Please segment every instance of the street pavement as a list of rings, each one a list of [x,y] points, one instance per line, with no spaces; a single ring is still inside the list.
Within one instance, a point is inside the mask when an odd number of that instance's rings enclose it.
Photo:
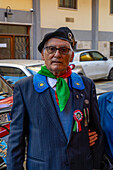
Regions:
[[[113,81],[109,81],[105,79],[101,79],[103,80],[98,80],[94,81],[94,82],[96,86],[96,91],[97,95],[100,95],[107,92],[113,91]]]

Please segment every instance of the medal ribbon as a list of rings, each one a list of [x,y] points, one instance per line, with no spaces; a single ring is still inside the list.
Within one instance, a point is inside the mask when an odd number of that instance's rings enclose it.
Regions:
[[[65,107],[70,95],[70,91],[68,86],[65,80],[64,79],[70,76],[72,73],[71,67],[68,66],[67,71],[66,73],[58,77],[57,77],[50,72],[47,68],[46,66],[41,66],[41,70],[37,73],[51,78],[57,79],[56,87],[56,91],[55,93],[57,104],[59,105],[60,111],[63,111]]]

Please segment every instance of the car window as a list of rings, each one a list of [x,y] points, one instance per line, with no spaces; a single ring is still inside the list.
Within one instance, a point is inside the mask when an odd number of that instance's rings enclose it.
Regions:
[[[33,75],[37,74],[37,72],[41,69],[41,65],[36,65],[34,66],[30,66],[26,67],[29,72]]]
[[[15,84],[15,82],[27,76],[25,74],[21,69],[18,68],[1,66],[0,69],[0,73],[3,77],[5,79],[9,82],[8,83],[12,85],[13,84]]]
[[[94,51],[95,52],[90,52],[94,60],[101,60],[99,61],[103,60],[103,55],[99,53]]]
[[[11,87],[9,86],[8,85],[8,84],[3,81],[5,80],[2,80],[1,76],[0,79],[0,99],[4,99],[13,95],[13,91]]]
[[[80,56],[80,61],[92,61],[93,59],[89,53],[82,53]]]

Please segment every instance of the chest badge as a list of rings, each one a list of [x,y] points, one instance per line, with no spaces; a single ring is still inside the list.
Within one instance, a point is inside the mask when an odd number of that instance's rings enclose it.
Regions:
[[[75,110],[73,114],[73,115],[75,122],[73,129],[74,132],[80,132],[82,130],[81,127],[81,123],[80,122],[82,121],[83,117],[83,113],[79,110]]]
[[[41,81],[43,82],[39,82],[38,85],[39,90],[40,89],[43,89],[45,86],[45,82]]]

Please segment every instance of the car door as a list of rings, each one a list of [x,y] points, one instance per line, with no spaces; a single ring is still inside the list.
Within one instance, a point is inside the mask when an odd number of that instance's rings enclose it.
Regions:
[[[108,65],[107,58],[103,56],[103,55],[96,51],[91,51],[83,53],[80,56],[80,60],[81,64],[86,76],[92,79],[97,79],[102,78],[107,76],[108,70]]]
[[[106,57],[105,57],[100,53],[96,51],[91,51],[90,53],[92,57],[93,58],[95,63],[94,62],[95,69],[95,73],[93,77],[93,79],[97,78],[95,79],[99,78],[103,78],[107,76],[108,72],[109,63]]]
[[[94,66],[95,62],[93,58],[89,52],[84,52],[80,54],[80,62],[82,66],[84,72],[87,77],[92,78],[94,77],[95,71],[95,64]]]

